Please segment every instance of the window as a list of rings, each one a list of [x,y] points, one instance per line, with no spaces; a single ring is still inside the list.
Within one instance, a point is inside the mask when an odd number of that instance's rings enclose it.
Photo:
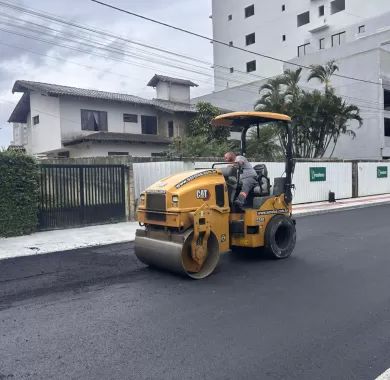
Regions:
[[[282,41],[286,41],[286,35],[282,35]]]
[[[70,156],[70,152],[68,151],[61,151],[63,152],[58,152],[57,155],[58,158],[69,158]]]
[[[136,114],[123,114],[123,121],[126,122],[134,123],[138,123],[138,115]]]
[[[334,14],[339,12],[345,10],[345,0],[333,0],[335,1],[331,1],[330,6],[331,4],[331,14]]]
[[[39,124],[40,120],[39,119],[39,115],[35,116],[33,118],[33,125],[35,125]]]
[[[231,21],[232,19],[232,14],[229,14],[228,17],[228,21]]]
[[[386,90],[385,88],[384,93],[384,109],[388,111],[390,111],[390,90]]]
[[[345,42],[346,36],[346,32],[342,32],[337,34],[332,35],[332,47],[336,46],[340,46],[341,45]]]
[[[255,37],[255,33],[252,33],[246,36],[246,44],[247,46],[250,45],[254,44],[256,41]]]
[[[390,119],[386,118],[384,120],[384,131],[385,137],[390,137]]]
[[[81,129],[83,130],[94,131],[106,131],[108,130],[107,121],[107,112],[103,111],[86,110],[82,109],[81,112]]]
[[[325,38],[321,38],[320,40],[319,38],[319,48],[320,50],[325,49]]]
[[[255,13],[254,5],[251,5],[245,8],[245,18],[247,18],[253,16]]]
[[[141,124],[142,134],[146,134],[157,135],[157,117],[153,116],[148,116],[142,115],[141,118]]]
[[[297,18],[297,26],[299,27],[304,25],[310,23],[310,12],[308,11],[298,15]]]
[[[169,121],[168,124],[168,137],[172,138],[173,136],[174,138],[174,123],[173,121]]]
[[[230,41],[229,44],[229,46],[233,46],[233,41]]]
[[[308,48],[310,45],[310,43],[308,43],[298,46],[298,57],[305,56],[308,52]]]
[[[282,7],[282,11],[283,13],[286,9],[285,4],[283,4]]]
[[[127,152],[108,152],[108,156],[127,156],[130,154]]]
[[[247,65],[247,70],[248,74],[250,72],[256,71],[256,60],[252,60],[254,61],[247,62],[246,67]]]
[[[359,25],[358,31],[359,35],[361,33],[365,33],[366,29],[365,30],[365,25],[361,25],[360,27]]]
[[[325,12],[324,5],[320,5],[322,6],[319,6],[318,11],[319,9],[319,17],[325,16],[324,15]]]
[[[234,68],[232,67],[230,67],[230,72],[231,74],[234,73]]]

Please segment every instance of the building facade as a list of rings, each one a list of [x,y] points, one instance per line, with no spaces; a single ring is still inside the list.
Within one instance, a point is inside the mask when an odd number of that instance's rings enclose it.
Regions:
[[[163,154],[167,149],[173,138],[184,135],[187,122],[195,113],[194,107],[190,104],[190,88],[197,85],[188,81],[156,75],[152,79],[148,85],[156,88],[157,95],[156,99],[145,99],[135,96],[27,81],[16,81],[12,91],[23,93],[8,122],[13,123],[14,139],[13,144],[26,147],[27,153],[52,157],[93,157],[113,155],[147,156]]]
[[[283,59],[286,62],[279,62],[227,48],[214,46],[215,65],[215,92],[194,100],[208,101],[221,108],[236,110],[252,110],[259,97],[259,89],[268,79],[280,74],[286,69],[295,69],[300,66],[307,67],[314,64],[323,64],[334,59],[341,70],[333,77],[332,84],[338,94],[347,102],[359,106],[364,125],[359,128],[353,122],[350,127],[356,134],[355,140],[348,136],[343,136],[339,139],[333,157],[345,159],[390,159],[390,2],[376,0],[371,2],[353,1],[328,1],[316,0],[295,2],[287,0],[275,2],[255,1],[249,13],[246,11],[248,4],[239,0],[225,2],[229,6],[223,11],[218,7],[222,5],[218,0],[213,2],[214,11],[213,15],[214,33],[223,34],[221,24],[225,25],[228,38],[236,38],[241,47]],[[303,68],[301,86],[307,90],[314,89],[323,89],[323,85],[316,81],[307,82],[308,70]],[[231,80],[226,82],[219,81],[221,73],[217,70],[223,60],[221,50],[224,50],[225,64],[233,67],[223,76],[230,75]],[[255,43],[246,47],[246,33],[257,28]],[[256,59],[256,71],[247,74],[246,63]],[[260,32],[262,25],[268,25],[266,36]],[[236,17],[237,28],[229,27]],[[275,22],[266,24],[267,16]],[[275,17],[280,17],[280,22],[276,22]],[[331,146],[327,155],[333,150]]]
[[[283,0],[270,1],[262,0],[212,0],[212,12],[213,34],[215,40],[221,41],[232,46],[225,46],[214,42],[214,60],[215,90],[217,91],[274,76],[281,73],[283,68],[283,62],[259,56],[254,53],[259,53],[286,61],[322,50],[345,44],[389,27],[390,2],[386,0],[374,0],[370,1],[356,0]],[[232,47],[242,48],[253,53],[238,50]]]

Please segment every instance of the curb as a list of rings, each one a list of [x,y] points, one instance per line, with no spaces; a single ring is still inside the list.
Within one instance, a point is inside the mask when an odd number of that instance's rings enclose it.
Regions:
[[[10,256],[0,257],[0,261],[18,258],[35,256],[39,256],[57,253],[60,252],[68,252],[92,248],[106,247],[112,245],[131,243],[135,241],[135,235],[134,238],[128,237],[130,238],[114,241],[91,244],[86,243],[81,245],[63,249],[57,250],[37,251],[33,251],[26,254],[22,254],[19,256]],[[324,214],[340,212],[377,206],[390,204],[390,199],[385,201],[379,201],[375,203],[369,203],[357,205],[349,205],[336,208],[315,210],[303,212],[301,211],[293,212],[293,217],[297,219],[302,217],[319,215]]]
[[[359,209],[377,206],[390,204],[390,200],[386,200],[388,201],[382,201],[374,203],[365,204],[350,206],[341,207],[337,208],[320,210],[316,210],[304,212],[298,212],[300,211],[294,212],[293,210],[293,216],[297,218],[308,216],[318,215],[330,213],[346,211],[350,211],[355,209]]]

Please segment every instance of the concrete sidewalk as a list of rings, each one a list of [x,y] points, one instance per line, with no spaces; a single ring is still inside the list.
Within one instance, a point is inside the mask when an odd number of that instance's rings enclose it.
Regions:
[[[135,236],[135,232],[138,227],[138,222],[127,222],[115,224],[94,226],[62,230],[39,232],[26,236],[10,238],[0,238],[0,260],[10,258],[65,251],[81,248],[129,242],[134,240]],[[306,204],[302,204],[293,206],[293,212],[295,217],[305,216],[346,210],[384,204],[390,204],[390,194],[378,196],[341,200],[334,203],[322,202]]]

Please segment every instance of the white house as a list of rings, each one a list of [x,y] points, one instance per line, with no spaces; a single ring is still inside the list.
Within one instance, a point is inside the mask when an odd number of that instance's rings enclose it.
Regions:
[[[185,126],[195,113],[195,109],[190,103],[190,88],[197,85],[193,82],[159,75],[155,75],[147,85],[156,88],[157,94],[156,99],[145,99],[131,95],[107,92],[43,83],[19,80],[15,82],[12,92],[21,92],[23,95],[9,118],[9,122],[14,124],[14,144],[24,146],[28,153],[53,157],[91,157],[115,155],[147,156],[158,155],[165,151],[174,137],[181,136],[185,133]]]
[[[356,133],[356,139],[343,135],[339,140],[333,157],[347,159],[390,159],[390,2],[379,0],[364,2],[359,0],[349,1],[310,0],[300,1],[285,0],[278,2],[255,1],[249,13],[241,0],[227,1],[223,4],[217,0],[213,4],[214,38],[222,38],[223,27],[228,38],[234,38],[235,43],[244,48],[287,60],[283,63],[227,48],[214,46],[215,60],[215,92],[194,100],[208,101],[221,108],[229,108],[233,110],[252,110],[256,101],[260,97],[259,90],[269,77],[281,74],[285,68],[297,68],[294,64],[307,67],[313,64],[324,64],[334,58],[340,68],[339,74],[345,77],[334,76],[332,83],[338,94],[344,98],[346,102],[354,104],[360,108],[363,124],[361,128],[352,127]],[[306,88],[323,88],[321,84],[314,82],[306,83],[308,71],[303,69],[301,85]],[[249,25],[257,31],[254,45],[246,46],[245,33],[251,30]],[[220,51],[224,51],[224,63],[234,69],[224,73],[225,82],[220,82],[222,56]],[[248,60],[256,60],[256,71],[247,73],[246,64]],[[266,22],[266,18],[279,17],[272,22]],[[266,33],[260,33],[262,27],[266,27]],[[231,23],[236,19],[236,29]],[[306,14],[304,21],[302,14]],[[361,79],[355,80],[346,77]]]

